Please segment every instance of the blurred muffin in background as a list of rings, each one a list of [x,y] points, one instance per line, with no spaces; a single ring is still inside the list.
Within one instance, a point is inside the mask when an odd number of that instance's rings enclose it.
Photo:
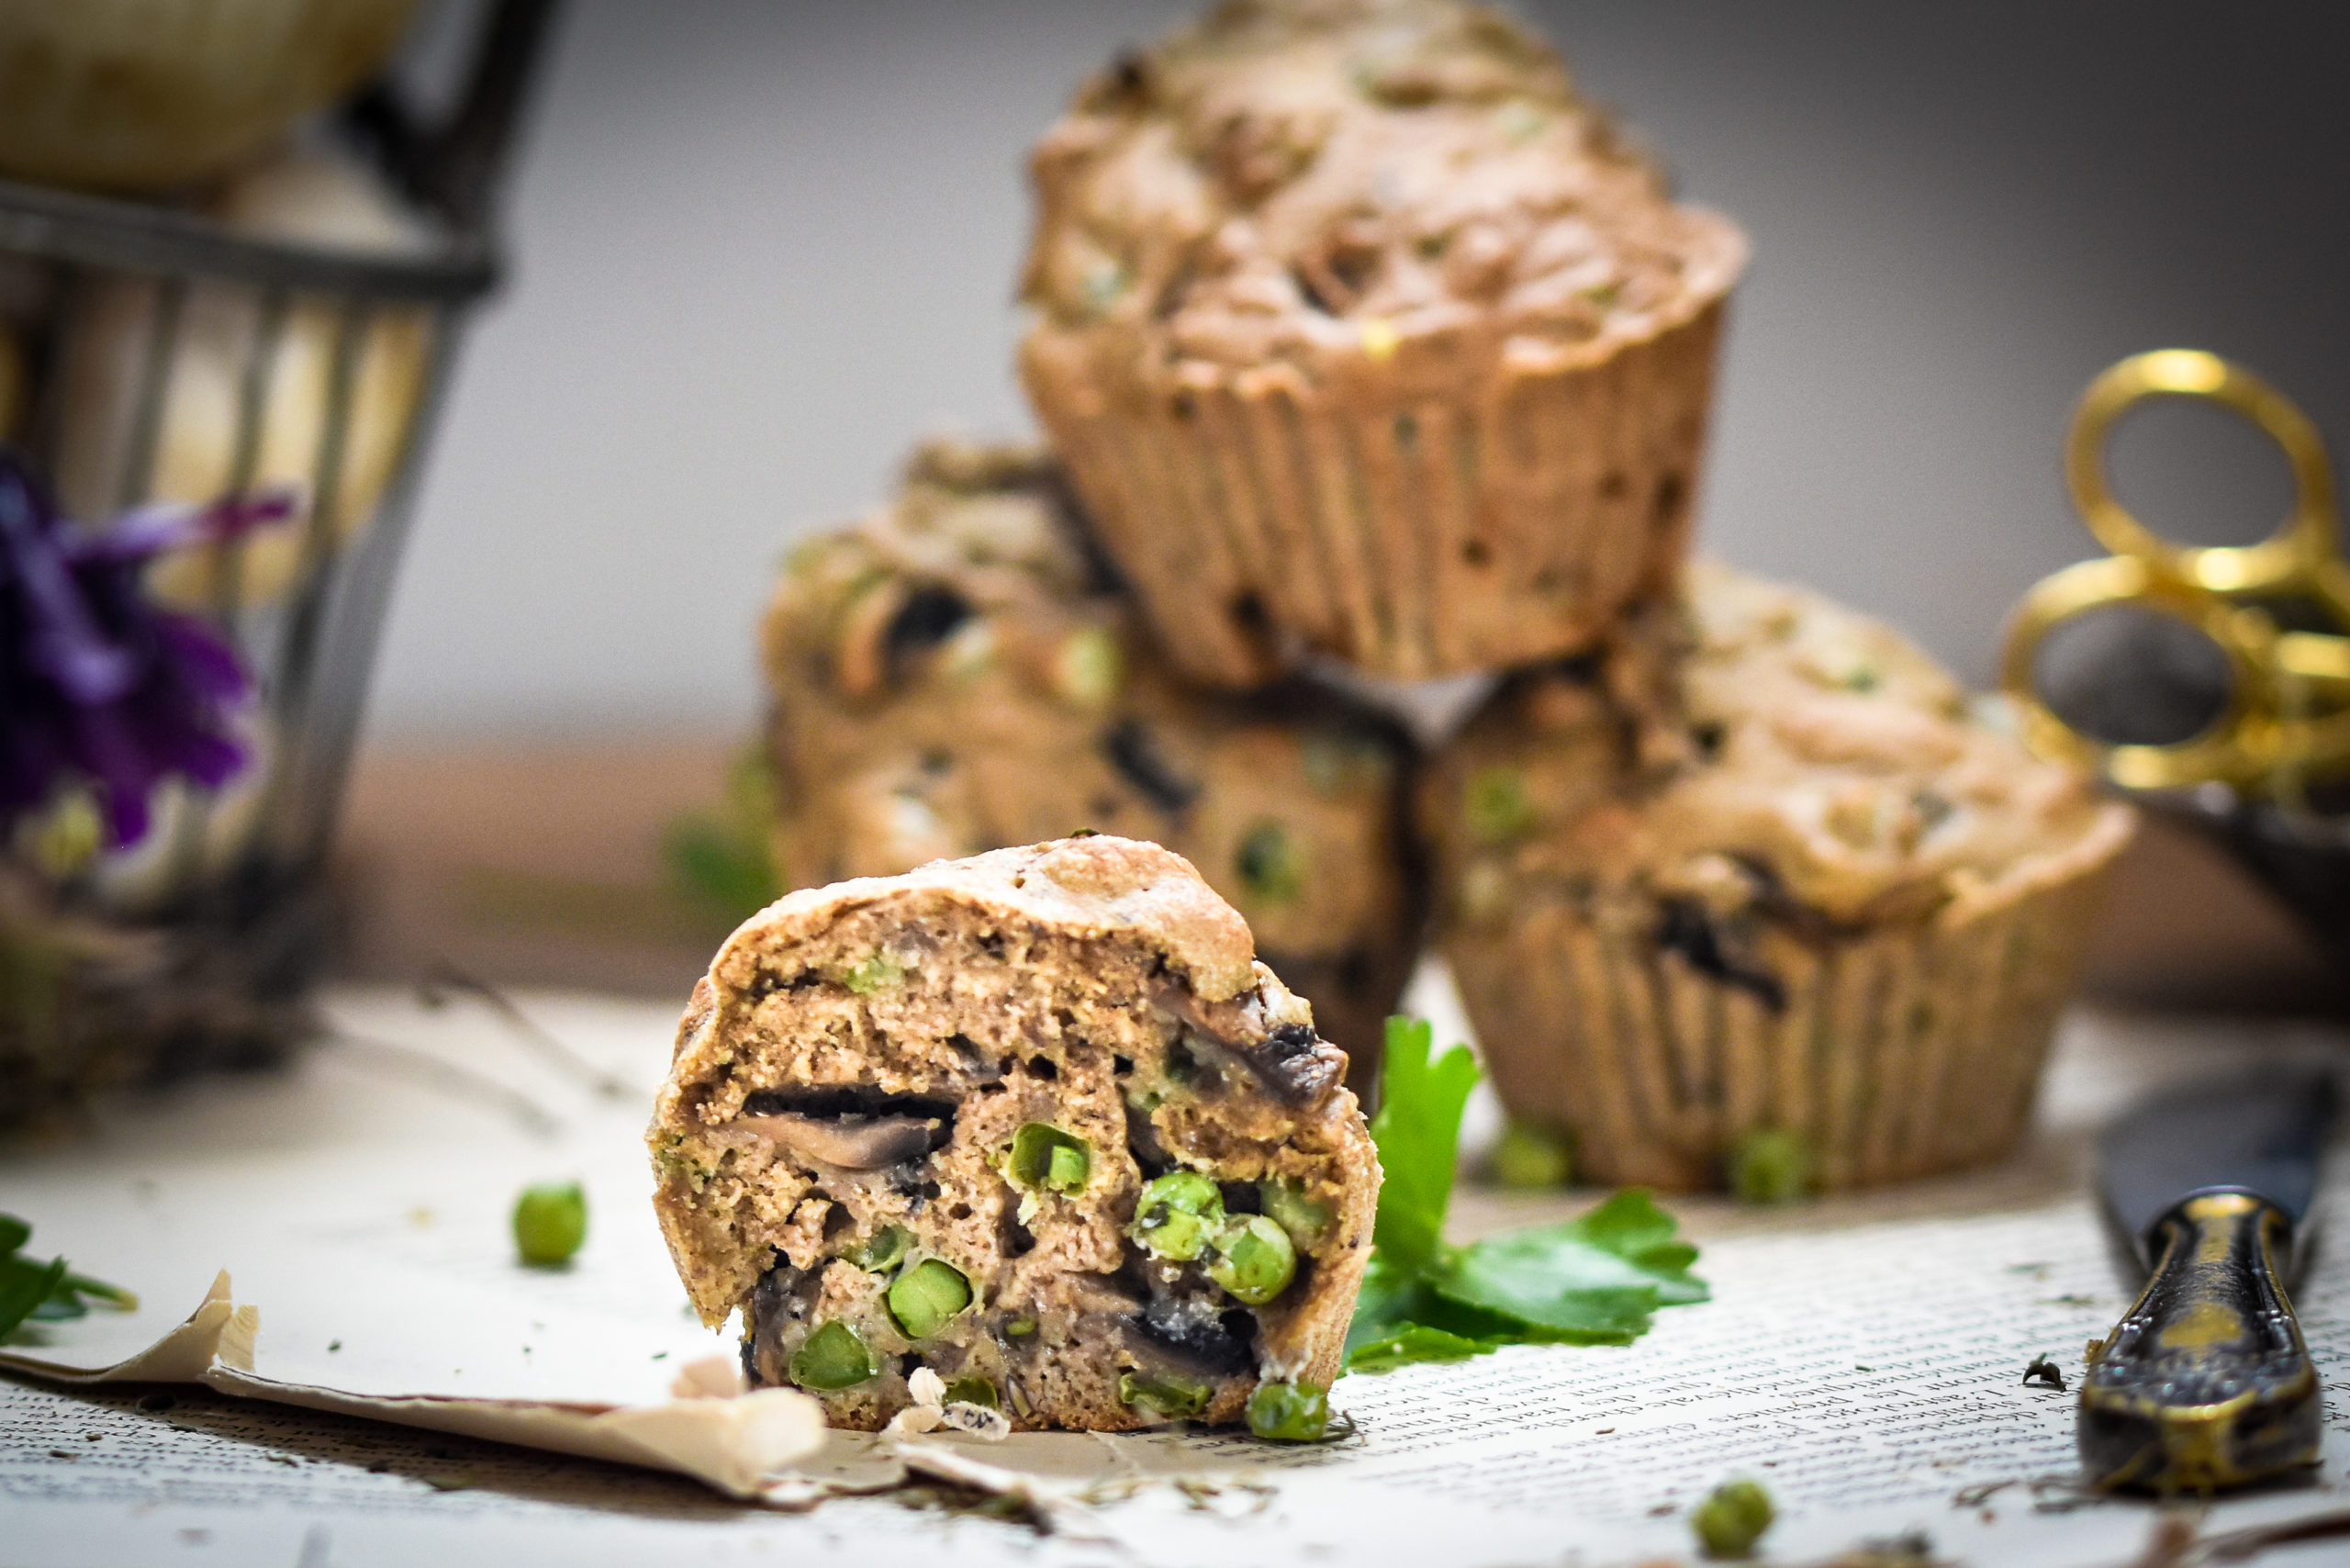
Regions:
[[[1264,960],[1314,1005],[1321,1031],[1350,1052],[1359,1087],[1374,1069],[1384,1022],[1410,974],[1419,932],[1403,796],[1409,745],[1393,724],[1330,691],[1298,681],[1245,698],[1197,692],[1170,677],[1116,584],[1091,551],[1057,466],[1039,451],[939,442],[913,453],[899,496],[853,526],[795,549],[763,628],[778,802],[777,860],[785,888],[901,872],[929,860],[1050,839],[1082,828],[1153,840],[1182,853],[1248,918]]]
[[[187,608],[263,605],[284,595],[303,574],[307,553],[341,547],[365,527],[390,480],[424,386],[433,328],[422,308],[391,307],[347,315],[334,305],[297,297],[274,309],[261,290],[222,281],[199,282],[176,294],[169,286],[116,275],[98,282],[76,318],[63,354],[65,417],[55,480],[69,514],[88,521],[105,519],[133,499],[205,502],[234,491],[285,487],[304,498],[304,518],[248,538],[230,549],[203,547],[158,561],[148,580],[159,599]],[[303,154],[267,163],[227,184],[207,210],[235,233],[327,249],[399,254],[412,252],[429,237],[367,171],[337,158]],[[162,374],[144,486],[136,473],[149,376]],[[342,443],[330,453],[325,441],[340,398],[350,409]],[[251,450],[238,440],[247,396],[258,397]],[[304,537],[313,525],[328,531],[320,544]]]
[[[1448,0],[1231,0],[1199,23],[1092,78],[1032,154],[1038,212],[1022,289],[1036,318],[1021,351],[1024,385],[1113,555],[1176,663],[1198,678],[1239,687],[1261,681],[1307,647],[1390,679],[1413,680],[1525,663],[1588,644],[1625,604],[1671,580],[1688,537],[1724,300],[1745,263],[1744,238],[1726,218],[1673,202],[1662,174],[1575,91],[1557,54],[1500,13]]]
[[[1719,1185],[1743,1149],[1766,1145],[1824,1190],[1868,1185],[1977,1164],[2005,1152],[2022,1128],[2058,1010],[2066,998],[2104,869],[2130,835],[2132,816],[2073,771],[2037,760],[2009,735],[1975,721],[1961,686],[1894,631],[1813,595],[1698,563],[1681,595],[1641,608],[1594,655],[1518,674],[1431,766],[1420,803],[1436,847],[1444,947],[1502,1095],[1517,1119],[1570,1132],[1579,1170],[1595,1179],[1685,1189]]]
[[[383,66],[404,35],[418,0],[0,0],[0,178],[108,192],[157,194],[226,173],[262,151],[298,119],[335,101]]]

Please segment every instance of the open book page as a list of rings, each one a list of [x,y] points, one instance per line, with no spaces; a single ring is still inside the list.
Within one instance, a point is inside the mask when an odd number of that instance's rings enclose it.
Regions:
[[[1135,1561],[1294,1563],[1330,1555],[1371,1562],[1624,1561],[1688,1547],[1687,1508],[1730,1473],[1763,1481],[1782,1508],[1773,1551],[1788,1560],[1921,1529],[1946,1552],[2001,1563],[2122,1562],[2137,1546],[2150,1511],[2073,1493],[2072,1400],[2021,1383],[2024,1362],[2044,1352],[2070,1372],[2126,1303],[2092,1212],[2064,1176],[2079,1126],[2149,1080],[2209,1059],[2210,1038],[2177,1026],[2158,1034],[2085,1018],[2067,1033],[2037,1155],[1987,1179],[1757,1216],[1707,1203],[1676,1204],[1702,1237],[1711,1304],[1661,1313],[1654,1332],[1630,1348],[1517,1348],[1471,1362],[1343,1380],[1333,1398],[1360,1427],[1348,1442],[1293,1450],[1217,1435],[920,1439],[902,1453],[919,1471],[1033,1493],[1058,1533],[850,1498],[797,1516],[753,1512],[632,1472],[196,1394],[203,1438],[110,1392],[89,1403],[5,1386],[6,1427],[64,1434],[0,1462],[0,1497],[38,1540],[68,1545],[136,1498],[164,1557],[180,1529],[274,1531],[299,1518],[329,1529],[337,1562],[366,1560],[336,1518],[400,1519],[391,1536],[417,1548],[441,1531],[555,1530],[579,1500],[599,1510],[566,1561],[641,1560],[646,1540],[778,1540],[814,1562],[866,1529],[937,1537],[962,1558],[1036,1560],[1113,1540]],[[663,1010],[549,999],[531,1010],[570,1047],[627,1082],[617,1097],[549,1066],[487,1013],[376,995],[339,1009],[352,1044],[326,1047],[289,1079],[214,1084],[112,1122],[95,1142],[0,1167],[0,1204],[35,1221],[35,1244],[142,1292],[142,1310],[59,1326],[12,1359],[86,1372],[151,1346],[203,1298],[222,1265],[256,1320],[224,1387],[405,1420],[466,1411],[461,1431],[577,1450],[542,1427],[551,1404],[579,1417],[668,1406],[675,1368],[732,1349],[690,1318],[651,1220],[639,1131],[670,1027]],[[527,1271],[513,1263],[505,1215],[524,1182],[576,1177],[590,1193],[590,1240],[569,1271]],[[2302,1319],[2329,1383],[2350,1359],[2350,1256],[2305,1283]],[[2333,1414],[2329,1461],[2316,1484],[2225,1505],[2223,1520],[2333,1508],[2346,1424]],[[794,1468],[870,1484],[898,1471],[870,1439],[837,1439]],[[1457,1229],[1554,1218],[1592,1200],[1463,1199]],[[678,1448],[666,1462],[708,1478],[712,1460]]]

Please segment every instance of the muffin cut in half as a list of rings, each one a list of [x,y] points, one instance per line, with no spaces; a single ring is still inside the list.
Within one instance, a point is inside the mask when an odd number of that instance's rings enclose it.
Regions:
[[[1502,1095],[1516,1116],[1571,1132],[1579,1167],[1595,1179],[1685,1189],[1720,1184],[1745,1140],[1766,1132],[1827,1190],[1862,1186],[1978,1164],[2007,1150],[2022,1128],[2059,1008],[2067,995],[2107,867],[2130,835],[2132,812],[2101,798],[2085,775],[2033,758],[2013,737],[1974,718],[1961,686],[1891,629],[1814,596],[1697,563],[1682,596],[1646,606],[1596,655],[1517,675],[1435,764],[1424,794],[1425,820],[1438,846],[1444,947]]]
[[[1186,1417],[1284,1436],[1335,1377],[1370,1247],[1380,1170],[1339,1051],[1315,1034],[1310,1007],[1254,960],[1248,926],[1180,857],[1152,844],[1088,835],[790,894],[734,933],[694,992],[650,1131],[659,1218],[693,1304],[711,1325],[742,1312],[744,1367],[754,1384],[794,1383],[820,1398],[834,1426],[876,1430],[916,1398],[909,1382],[924,1368],[943,1381],[946,1399],[998,1407],[1014,1428],[1129,1429]]]
[[[1254,694],[1203,692],[1175,678],[1119,588],[1093,558],[1057,463],[1037,449],[934,440],[913,453],[898,494],[851,526],[800,544],[772,598],[764,626],[778,868],[787,888],[903,872],[928,861],[1046,840],[1084,829],[1154,841],[1183,854],[1248,923],[1262,959],[1292,988],[1314,998],[1318,1029],[1349,1054],[1357,1092],[1366,1093],[1378,1064],[1384,1020],[1394,1009],[1416,955],[1424,906],[1406,812],[1410,742],[1393,721],[1304,678]]]
[[[1727,218],[1673,201],[1662,174],[1576,93],[1558,55],[1501,13],[1449,0],[1237,0],[1091,80],[1031,157],[1038,208],[1022,291],[1036,317],[1021,350],[1024,385],[1120,566],[1183,668],[1220,685],[1253,685],[1310,648],[1387,678],[1415,680],[1520,664],[1586,646],[1627,603],[1668,583],[1686,551],[1724,301],[1745,263],[1745,240]]]

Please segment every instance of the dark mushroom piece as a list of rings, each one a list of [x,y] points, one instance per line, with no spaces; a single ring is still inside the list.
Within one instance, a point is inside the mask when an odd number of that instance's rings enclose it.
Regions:
[[[1137,1350],[1151,1359],[1171,1364],[1183,1371],[1214,1377],[1248,1372],[1255,1362],[1256,1318],[1243,1308],[1218,1309],[1203,1300],[1160,1297],[1151,1301],[1141,1315],[1127,1321],[1128,1338]]]
[[[1184,987],[1163,986],[1153,995],[1153,1003],[1160,1011],[1190,1025],[1194,1042],[1212,1044],[1237,1059],[1283,1103],[1295,1106],[1316,1103],[1345,1078],[1347,1057],[1306,1025],[1289,1023],[1268,1028],[1264,1014],[1252,998],[1205,1004]]]
[[[814,1165],[853,1171],[877,1170],[912,1161],[927,1154],[943,1122],[937,1118],[885,1115],[821,1118],[796,1114],[738,1116],[729,1126],[772,1139],[793,1155]]]

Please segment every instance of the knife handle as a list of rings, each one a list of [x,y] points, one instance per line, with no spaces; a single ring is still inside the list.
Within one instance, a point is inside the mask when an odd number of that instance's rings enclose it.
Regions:
[[[2157,1220],[2149,1232],[2158,1261],[2137,1300],[2106,1340],[2091,1342],[2080,1392],[2079,1450],[2088,1478],[2099,1486],[2210,1493],[2312,1463],[2319,1458],[2321,1404],[2318,1380],[2276,1266],[2288,1251],[2292,1223],[2282,1210],[2247,1190],[2215,1189],[2191,1193]]]

